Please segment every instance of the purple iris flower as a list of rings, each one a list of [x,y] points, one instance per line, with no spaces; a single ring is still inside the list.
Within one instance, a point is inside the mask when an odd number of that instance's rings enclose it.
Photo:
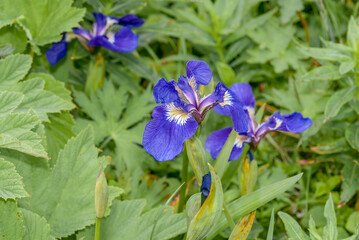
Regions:
[[[282,114],[278,111],[271,116],[268,121],[258,124],[255,121],[255,100],[251,86],[247,83],[236,83],[230,88],[232,91],[242,104],[245,111],[246,118],[248,119],[248,132],[244,133],[238,133],[230,156],[229,161],[235,160],[239,158],[246,143],[252,143],[254,147],[257,147],[261,139],[269,132],[278,130],[286,132],[299,133],[303,132],[309,128],[312,124],[311,118],[303,118],[301,113],[296,112],[289,114]],[[211,133],[206,140],[205,144],[205,148],[211,155],[213,159],[217,158],[232,130],[232,127],[228,127]],[[230,113],[225,109],[220,106],[216,106],[214,109],[218,114],[229,115]]]
[[[138,35],[134,34],[131,29],[135,27],[140,27],[144,22],[142,19],[132,14],[126,15],[120,18],[106,16],[101,13],[93,12],[95,20],[91,31],[89,32],[81,27],[72,28],[73,33],[65,33],[63,39],[59,42],[53,43],[51,48],[46,53],[47,59],[51,65],[55,65],[60,60],[65,57],[67,50],[67,43],[74,38],[78,38],[80,42],[87,50],[91,50],[94,46],[99,46],[118,52],[131,52],[137,48],[138,40]],[[120,30],[115,33],[108,31],[110,27],[115,24],[123,26]]]
[[[156,160],[161,161],[172,160],[176,156],[182,152],[184,142],[195,134],[198,126],[204,119],[209,110],[218,104],[231,115],[236,131],[242,133],[247,133],[248,123],[247,119],[243,117],[245,113],[243,108],[239,101],[235,96],[233,92],[222,83],[218,83],[213,93],[203,97],[201,97],[198,89],[200,84],[207,85],[211,80],[212,74],[210,69],[206,62],[192,60],[187,63],[187,77],[181,76],[176,84],[175,80],[167,81],[164,79],[160,79],[153,90],[154,97],[157,103],[163,104],[155,107],[152,114],[153,120],[149,122],[146,126],[143,137],[143,145],[146,151],[156,158]]]

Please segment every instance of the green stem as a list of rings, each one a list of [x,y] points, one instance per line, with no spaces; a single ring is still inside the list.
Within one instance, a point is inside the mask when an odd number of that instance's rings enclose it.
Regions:
[[[185,186],[181,188],[180,194],[180,198],[179,202],[178,211],[179,213],[183,211],[184,207],[185,200],[186,188],[188,173],[188,157],[187,152],[186,145],[184,145],[183,154],[182,164],[181,181],[183,183],[185,183]]]
[[[100,240],[100,230],[101,222],[102,218],[97,218],[96,223],[95,236],[95,240]]]
[[[223,203],[223,207],[225,215],[226,218],[230,228],[231,228],[232,231],[235,227],[235,222],[234,222],[232,217],[229,212],[228,208],[226,207],[225,203]]]

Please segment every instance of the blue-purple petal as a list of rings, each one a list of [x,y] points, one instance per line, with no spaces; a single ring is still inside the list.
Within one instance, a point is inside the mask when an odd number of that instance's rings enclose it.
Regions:
[[[131,31],[132,30],[126,27],[121,28],[110,40],[107,36],[97,36],[91,39],[88,43],[89,46],[101,46],[110,50],[118,52],[131,52],[136,49],[138,42],[138,36]]]
[[[139,27],[143,25],[144,24],[144,20],[143,20],[137,16],[132,14],[128,14],[118,19],[118,24],[131,28],[135,27]]]
[[[190,78],[194,77],[198,85],[200,84],[205,85],[209,84],[212,78],[212,73],[207,63],[202,61],[194,60],[190,60],[192,61],[187,62],[186,69],[187,67],[187,77]]]
[[[176,89],[175,90],[176,82],[173,80],[169,81],[169,82],[168,82],[164,78],[160,79],[154,87],[153,92],[153,93],[156,103],[163,103],[161,104],[168,103],[178,101],[179,99],[178,93]]]
[[[197,86],[196,82],[183,76],[181,76],[178,80],[178,86],[182,91],[184,95],[189,102],[190,103],[195,106],[197,106],[198,99],[199,97],[196,92],[197,90]],[[192,83],[190,82],[191,80],[192,82]]]
[[[95,19],[95,23],[94,21],[93,26],[92,34],[95,36],[99,36],[104,35],[107,29],[107,16],[104,15],[104,14],[97,12],[93,12],[93,15]]]
[[[206,140],[205,144],[205,148],[210,154],[213,159],[217,158],[219,154],[227,140],[233,128],[232,127],[228,127],[220,130],[215,131],[210,134]],[[243,143],[242,146],[240,146],[234,145],[229,158],[229,161],[235,160],[239,158],[241,156],[244,145]]]
[[[86,40],[90,40],[92,37],[90,33],[88,31],[81,27],[74,27],[76,28],[72,28],[73,33],[78,35],[86,39]]]
[[[152,155],[156,160],[161,161],[171,160],[181,153],[183,149],[184,142],[195,134],[198,124],[192,116],[188,115],[186,119],[182,118],[171,118],[171,114],[169,111],[171,103],[166,105],[156,106],[152,114],[153,120],[146,125],[143,137],[143,145],[146,151]]]
[[[231,115],[235,130],[240,134],[247,134],[248,130],[249,122],[249,117],[248,112],[245,111],[242,105],[238,99],[233,92],[229,89],[221,82],[217,84],[217,85],[215,90],[213,94],[213,100],[216,100],[219,104],[214,107],[215,112],[225,115]]]
[[[234,83],[230,88],[234,93],[237,97],[245,109],[246,108],[253,108],[254,110],[256,103],[255,98],[251,87],[250,84],[246,83]]]
[[[310,118],[303,118],[302,114],[297,112],[294,112],[290,114],[285,114],[281,115],[279,111],[278,111],[272,115],[267,122],[261,124],[256,133],[257,137],[261,138],[268,132],[277,130],[282,131],[295,133],[299,133],[303,132],[309,128],[311,125],[312,127],[312,122]]]
[[[279,111],[278,111],[269,118],[271,118],[275,117],[282,120],[283,121],[281,125],[277,128],[277,130],[295,133],[300,133],[306,131],[311,125],[312,127],[312,122],[310,118],[304,118],[301,113],[297,112],[294,112],[290,114],[284,114],[281,116]]]
[[[47,50],[46,55],[46,57],[48,61],[51,65],[55,65],[56,64],[62,59],[66,56],[67,50],[67,44],[63,37],[63,39],[59,42],[55,43],[53,43],[51,48]]]

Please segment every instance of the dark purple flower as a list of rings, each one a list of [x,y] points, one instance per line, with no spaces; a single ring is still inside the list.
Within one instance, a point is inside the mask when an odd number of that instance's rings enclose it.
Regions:
[[[176,84],[175,80],[167,81],[164,79],[160,79],[154,88],[153,92],[156,102],[163,104],[155,108],[152,115],[153,120],[148,123],[145,129],[143,137],[143,145],[146,151],[150,153],[156,160],[161,161],[170,160],[182,152],[184,142],[195,134],[198,126],[204,119],[209,110],[219,104],[231,114],[236,131],[241,132],[248,132],[247,128],[248,124],[247,119],[241,119],[245,114],[244,110],[239,102],[230,89],[226,88],[222,83],[218,83],[214,92],[205,97],[201,97],[198,88],[200,84],[206,85],[211,81],[212,75],[210,68],[205,62],[192,60],[187,63],[187,77],[181,76]]]
[[[51,65],[55,65],[60,59],[64,58],[67,50],[66,43],[75,37],[78,38],[82,45],[88,50],[96,46],[103,47],[118,52],[131,52],[137,48],[138,40],[138,35],[134,34],[131,29],[134,27],[140,27],[144,22],[142,19],[132,14],[126,15],[121,18],[109,17],[101,13],[93,12],[95,20],[91,31],[89,33],[85,28],[79,27],[73,28],[73,33],[65,34],[71,37],[66,41],[61,40],[59,43],[53,43],[52,47],[46,53],[48,61]],[[115,33],[108,30],[114,24],[124,26]]]
[[[248,132],[239,132],[234,144],[229,160],[230,161],[238,159],[241,155],[244,144],[252,142],[255,147],[259,144],[260,140],[269,132],[278,130],[287,132],[300,133],[308,129],[312,124],[311,118],[303,118],[302,114],[297,112],[282,115],[279,111],[270,116],[269,120],[258,125],[255,121],[255,100],[251,86],[247,83],[236,83],[230,88],[235,95],[235,96],[242,104],[245,111],[245,118],[248,119]],[[205,143],[205,149],[211,154],[212,158],[216,159],[228,138],[233,127],[229,127],[214,132],[209,135]],[[213,108],[217,113],[225,115],[230,115],[231,112],[219,105]]]

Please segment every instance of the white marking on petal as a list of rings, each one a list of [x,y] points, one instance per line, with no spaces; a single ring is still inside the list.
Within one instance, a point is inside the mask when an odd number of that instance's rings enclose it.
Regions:
[[[190,117],[191,115],[184,110],[184,109],[180,107],[176,107],[173,103],[170,103],[166,105],[166,111],[167,109],[166,116],[168,121],[173,122],[173,121],[178,125],[184,125]]]
[[[234,145],[238,148],[242,148],[244,143],[249,143],[251,141],[251,137],[243,135],[237,135]]]
[[[227,90],[224,95],[223,98],[223,102],[219,104],[223,107],[227,105],[232,105],[232,101],[231,100],[233,99],[231,95],[228,90]]]
[[[279,127],[282,123],[283,121],[282,120],[275,117],[274,118],[274,119],[276,123],[275,127],[273,128],[269,127],[270,130],[276,130],[278,127],[279,129]]]
[[[251,107],[246,107],[245,109],[247,110],[250,118],[254,120],[255,118],[255,109]]]
[[[110,17],[107,17],[106,20],[106,24],[105,28],[106,30],[114,24],[117,23],[117,20],[114,19]]]
[[[114,38],[115,34],[112,32],[108,32],[106,36],[108,37],[108,41],[113,44],[115,41],[115,36]]]

